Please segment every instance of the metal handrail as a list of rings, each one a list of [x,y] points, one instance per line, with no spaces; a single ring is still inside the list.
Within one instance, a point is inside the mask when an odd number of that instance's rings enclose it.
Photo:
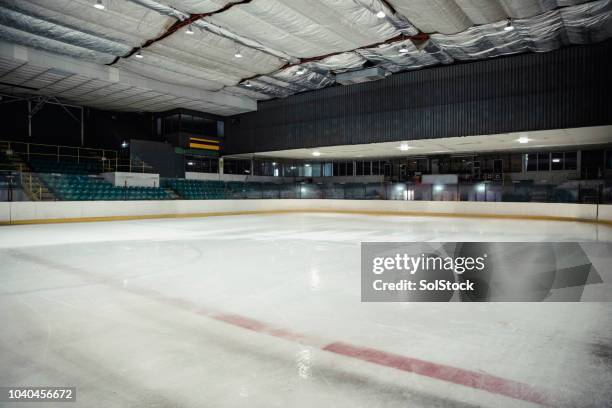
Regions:
[[[76,158],[79,164],[81,159],[92,160],[99,160],[103,162],[103,170],[105,166],[108,161],[108,168],[111,168],[110,163],[114,162],[117,164],[119,156],[117,150],[72,146],[56,145],[15,141],[8,141],[0,140],[0,146],[5,147],[5,150],[10,150],[22,154],[26,154],[28,161],[31,156],[54,157],[59,162],[61,158]],[[50,153],[48,148],[53,148],[56,152]],[[68,148],[72,152],[65,152]],[[38,147],[39,151],[36,151]]]

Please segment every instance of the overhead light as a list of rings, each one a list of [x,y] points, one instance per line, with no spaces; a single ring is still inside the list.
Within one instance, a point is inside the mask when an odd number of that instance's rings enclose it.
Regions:
[[[522,136],[517,139],[518,144],[519,143],[524,144],[528,143],[531,139],[529,139],[529,138],[525,136]]]
[[[129,145],[127,141],[123,141],[121,144],[122,149],[123,148],[127,148]]]
[[[275,166],[278,164],[275,162],[273,162],[272,165]]]
[[[244,56],[239,52],[241,51],[236,51],[234,55],[235,58],[241,58]]]
[[[386,17],[386,16],[385,12],[381,10],[376,13],[376,17],[380,19],[382,19]]]
[[[187,29],[186,29],[185,33],[189,35],[193,35],[194,33],[193,29],[192,29],[191,25],[188,25]]]
[[[318,157],[322,154],[318,151],[314,151],[313,153],[312,151],[312,156]]]
[[[100,10],[104,10],[105,8],[104,4],[103,4],[102,0],[97,0],[95,4],[94,5],[95,8]]]
[[[400,48],[399,47],[399,52],[402,53],[408,53],[409,51],[408,49],[405,45],[403,46]]]
[[[305,167],[309,167],[312,165],[309,164],[305,164]]]
[[[139,49],[135,56],[137,58],[142,59],[143,57],[143,56],[140,49]]]
[[[514,30],[514,27],[511,19],[508,19],[507,22],[506,26],[504,28],[505,31],[510,31]]]
[[[400,143],[399,149],[402,151],[406,151],[410,149],[410,146],[406,143],[402,143],[401,145]]]
[[[193,166],[194,164],[194,162],[190,161],[187,163],[189,166]]]
[[[251,87],[253,85],[249,82],[251,81],[247,81],[243,84],[247,87]]]
[[[553,161],[551,162],[556,163],[560,163],[561,161],[561,159],[557,158],[551,160]]]
[[[306,73],[306,69],[302,67],[300,67],[296,72],[297,75],[302,75]]]

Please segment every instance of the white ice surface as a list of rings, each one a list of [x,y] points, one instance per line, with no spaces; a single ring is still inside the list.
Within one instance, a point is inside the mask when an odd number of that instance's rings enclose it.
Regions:
[[[329,341],[340,341],[519,381],[552,392],[567,406],[602,406],[610,404],[612,376],[612,303],[506,303],[492,304],[360,303],[360,241],[472,241],[611,240],[610,228],[582,223],[316,214],[289,214],[285,215],[244,216],[0,227],[0,385],[75,385],[78,389],[76,407],[102,406],[207,407],[273,407],[502,406],[525,405],[515,400],[332,354],[313,347],[264,335],[215,321],[198,312],[197,306],[233,313]]]

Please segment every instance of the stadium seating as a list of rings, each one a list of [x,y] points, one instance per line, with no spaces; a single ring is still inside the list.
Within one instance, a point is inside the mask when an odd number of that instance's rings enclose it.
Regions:
[[[181,198],[188,199],[225,199],[225,190],[224,183],[219,181],[205,181],[181,179],[174,179],[166,181],[166,186],[174,190]]]
[[[171,199],[168,194],[163,188],[143,187],[118,187],[103,179],[85,175],[63,174],[41,174],[40,178],[59,200],[160,200]]]

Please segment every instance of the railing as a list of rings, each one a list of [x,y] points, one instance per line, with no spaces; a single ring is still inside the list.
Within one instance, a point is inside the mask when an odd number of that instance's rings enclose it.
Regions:
[[[143,173],[156,173],[156,169],[143,161],[136,159],[127,159],[123,160],[119,160],[115,166],[115,171],[120,172]]]
[[[14,154],[18,154],[24,159],[29,161],[33,158],[42,158],[58,162],[62,161],[69,161],[77,163],[88,162],[100,162],[102,171],[112,171],[119,163],[119,159],[118,152],[114,150],[67,146],[23,142],[5,141],[0,141],[0,151],[5,152],[9,157]]]
[[[284,183],[280,184],[252,182],[218,182],[223,184],[220,199],[333,199],[378,200],[429,201],[470,201],[493,202],[544,202],[567,203],[612,203],[612,186],[601,184],[594,185],[578,184],[570,186],[558,185],[541,185],[517,183],[507,185],[484,182],[485,183],[444,184],[420,184],[391,182],[369,183]]]

